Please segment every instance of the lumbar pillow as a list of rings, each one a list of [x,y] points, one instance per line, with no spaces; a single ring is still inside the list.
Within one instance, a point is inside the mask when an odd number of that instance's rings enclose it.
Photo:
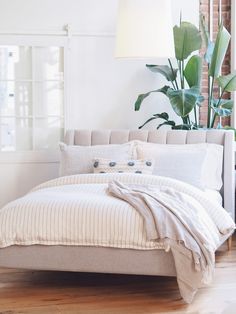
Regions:
[[[152,174],[153,170],[153,161],[148,159],[149,160],[134,160],[130,159],[125,161],[117,161],[117,159],[109,159],[95,158],[93,164],[94,173],[127,173],[148,174]]]
[[[183,145],[159,144],[147,143],[139,141],[136,141],[136,152],[138,158],[144,158],[148,157],[155,160],[155,166],[153,174],[170,177],[186,182],[202,189],[208,188],[206,189],[220,190],[222,186],[222,177],[223,155],[223,146],[211,143],[189,144]]]
[[[69,146],[63,143],[60,144],[61,157],[60,158],[60,175],[62,176],[78,174],[89,173],[93,173],[93,162],[94,158],[114,158],[120,160],[129,159],[133,159],[133,148],[134,142],[130,142],[125,144],[120,144],[86,146]]]

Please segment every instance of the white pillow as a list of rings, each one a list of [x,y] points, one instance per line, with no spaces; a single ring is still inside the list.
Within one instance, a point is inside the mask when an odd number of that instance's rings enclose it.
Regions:
[[[97,158],[95,159],[94,160],[93,167],[94,173],[129,173],[146,174],[151,175],[153,171],[154,162],[150,159],[146,160],[138,160],[130,159],[122,161],[118,161],[115,159],[109,159]]]
[[[208,188],[209,189],[220,190],[222,183],[222,181],[223,146],[220,145],[204,143],[200,144],[196,144],[178,145],[145,143],[145,142],[136,141],[136,146],[137,158],[140,159],[150,158],[155,160],[155,165],[153,174],[170,177],[186,182],[202,189]]]
[[[211,143],[204,143],[202,144],[198,144],[199,146],[208,148],[207,149],[207,156],[205,160],[203,174],[203,179],[205,183],[206,188],[209,189],[220,191],[222,187],[223,183],[222,177],[223,171],[223,161],[224,149],[222,145],[219,145]]]
[[[125,144],[120,144],[86,146],[69,146],[63,143],[60,144],[61,155],[60,160],[60,176],[72,175],[76,174],[89,173],[93,173],[93,162],[94,158],[108,158],[110,159],[115,158],[118,160],[133,159],[133,151],[134,143],[130,142]]]

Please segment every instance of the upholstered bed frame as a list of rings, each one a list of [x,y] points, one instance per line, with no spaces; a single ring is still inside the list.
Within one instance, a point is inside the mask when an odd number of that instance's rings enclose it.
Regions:
[[[176,272],[173,257],[171,252],[167,253],[161,250],[155,250],[145,251],[125,249],[93,247],[48,246],[36,245],[31,246],[13,246],[6,248],[0,250],[0,267],[21,268],[25,269],[91,272],[134,274],[153,275],[172,276],[176,276]],[[94,131],[84,130],[72,130],[66,132],[65,139],[65,143],[72,145],[91,145],[114,144],[124,143],[133,140],[141,140],[155,143],[170,144],[216,143],[224,146],[223,183],[222,194],[225,208],[234,219],[235,217],[235,209],[234,202],[235,196],[234,173],[234,133],[231,131],[218,130],[202,131],[156,131],[103,130]],[[222,243],[227,239],[225,238]]]

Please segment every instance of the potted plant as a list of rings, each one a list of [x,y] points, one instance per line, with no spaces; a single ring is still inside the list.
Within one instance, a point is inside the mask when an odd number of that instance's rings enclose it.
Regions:
[[[218,31],[217,37],[215,43],[210,40],[203,15],[201,18],[201,31],[194,25],[188,22],[180,22],[180,25],[173,28],[174,36],[176,61],[174,66],[171,60],[168,58],[168,65],[145,65],[151,71],[163,75],[169,84],[157,89],[144,94],[139,95],[135,103],[135,111],[139,110],[144,100],[152,93],[163,93],[169,100],[174,111],[182,120],[182,124],[176,124],[176,122],[169,119],[169,115],[165,112],[153,114],[140,128],[152,121],[160,118],[164,121],[158,124],[157,129],[164,125],[169,125],[173,129],[197,129],[201,127],[214,128],[217,117],[224,117],[232,115],[233,103],[232,99],[225,99],[225,93],[236,91],[236,72],[226,75],[221,75],[221,70],[231,37],[225,27],[221,24]],[[204,99],[201,93],[201,87],[203,67],[203,62],[206,62],[208,67],[208,80],[209,86],[207,123],[203,127],[199,122],[199,118],[197,112]],[[206,49],[204,56],[193,55],[194,52],[198,52],[204,42]],[[213,89],[217,83],[220,96],[214,97]],[[218,124],[219,129],[222,124]],[[192,115],[195,118],[191,119]]]

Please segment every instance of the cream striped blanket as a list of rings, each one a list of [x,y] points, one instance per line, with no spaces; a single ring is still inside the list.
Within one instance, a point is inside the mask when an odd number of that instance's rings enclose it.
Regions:
[[[0,247],[4,248],[13,245],[32,245],[36,244],[47,245],[64,245],[97,246],[147,250],[164,248],[163,244],[156,241],[151,241],[147,239],[143,218],[131,205],[110,195],[107,191],[108,183],[114,180],[129,184],[136,184],[171,187],[198,201],[209,215],[221,234],[226,234],[234,225],[233,221],[221,206],[208,200],[202,191],[187,184],[168,178],[148,175],[132,174],[85,174],[59,178],[45,183],[37,187],[25,196],[9,204],[0,210]]]

